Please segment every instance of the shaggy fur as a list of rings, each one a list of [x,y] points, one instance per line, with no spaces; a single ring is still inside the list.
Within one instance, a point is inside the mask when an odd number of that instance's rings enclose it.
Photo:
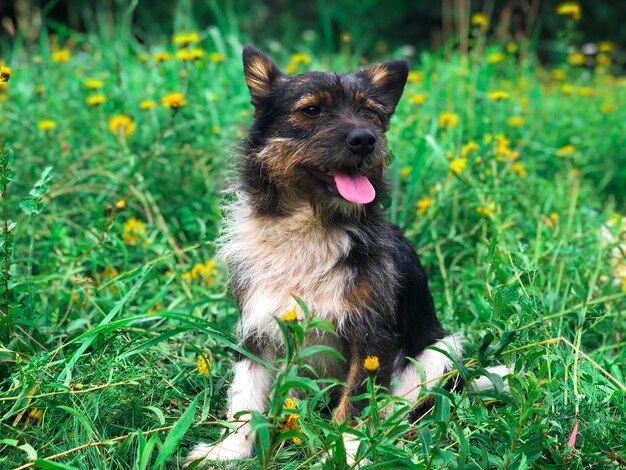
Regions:
[[[335,347],[347,360],[347,364],[322,354],[312,360],[319,375],[341,379],[347,385],[337,398],[334,416],[339,423],[361,413],[364,403],[350,398],[363,392],[364,375],[363,362],[367,355],[379,356],[378,382],[398,395],[416,400],[423,382],[432,385],[452,368],[449,357],[429,346],[458,356],[463,352],[456,336],[447,336],[437,319],[426,275],[412,246],[397,227],[385,220],[380,201],[385,196],[384,169],[390,158],[385,133],[407,80],[408,68],[406,61],[386,62],[352,74],[310,72],[287,78],[269,57],[250,46],[243,50],[244,74],[255,110],[254,123],[238,157],[237,200],[229,210],[221,254],[229,262],[233,294],[241,313],[240,336],[248,350],[270,362],[281,353],[281,335],[274,317],[293,307],[293,295],[303,299],[316,315],[335,324],[337,336],[318,334],[306,340]],[[228,419],[245,410],[266,411],[272,378],[267,370],[247,358],[237,362],[230,394]],[[255,442],[246,423],[213,447],[201,443],[191,452],[187,462],[251,457]],[[338,178],[341,174],[357,187],[358,198],[365,198],[371,186],[376,195],[362,203],[349,202]],[[420,372],[407,358],[416,358],[423,368]]]

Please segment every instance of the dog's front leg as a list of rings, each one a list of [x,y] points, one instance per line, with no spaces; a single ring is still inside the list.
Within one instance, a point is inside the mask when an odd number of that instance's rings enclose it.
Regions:
[[[255,437],[248,422],[251,415],[247,414],[234,418],[239,413],[245,411],[257,411],[262,413],[267,411],[269,390],[271,386],[272,377],[270,372],[261,365],[245,357],[234,365],[234,378],[229,392],[228,419],[238,426],[238,430],[228,435],[221,441],[213,445],[200,443],[195,446],[186,459],[184,468],[188,467],[193,461],[230,460],[241,459],[251,457],[254,452]],[[203,464],[199,463],[197,468],[203,468]]]

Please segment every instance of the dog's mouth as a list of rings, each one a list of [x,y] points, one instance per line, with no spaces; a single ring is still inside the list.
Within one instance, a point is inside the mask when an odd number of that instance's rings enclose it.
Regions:
[[[355,167],[330,170],[322,169],[306,168],[313,177],[326,184],[329,190],[333,195],[338,196],[352,203],[359,204],[366,204],[372,202],[376,196],[376,192],[370,181],[362,172],[362,167]]]

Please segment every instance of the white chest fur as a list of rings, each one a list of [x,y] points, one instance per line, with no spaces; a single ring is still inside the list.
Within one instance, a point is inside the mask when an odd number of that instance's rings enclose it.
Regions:
[[[328,229],[322,225],[308,206],[302,208],[290,216],[281,218],[263,217],[253,214],[245,201],[239,201],[231,211],[225,234],[225,242],[220,252],[229,262],[239,285],[244,286],[240,296],[242,334],[262,333],[274,338],[280,335],[274,316],[283,314],[294,304],[293,295],[300,297],[316,315],[338,324],[348,307],[345,301],[345,287],[351,280],[352,273],[338,261],[349,253],[351,245],[350,237],[346,232],[338,229]]]

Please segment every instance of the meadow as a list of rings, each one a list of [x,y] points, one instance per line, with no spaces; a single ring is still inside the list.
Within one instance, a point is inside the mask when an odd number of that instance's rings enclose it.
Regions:
[[[232,158],[253,117],[239,57],[245,40],[231,23],[195,26],[190,19],[169,41],[137,42],[128,21],[80,34],[50,24],[33,48],[17,38],[0,61],[0,187],[3,230],[0,254],[0,468],[88,469],[97,468],[179,468],[193,442],[216,440],[229,424],[221,420],[234,356],[246,353],[234,335],[238,314],[227,289],[228,269],[215,255]],[[411,405],[370,387],[370,404],[353,432],[362,440],[362,468],[616,468],[626,466],[626,262],[624,256],[626,241],[626,79],[613,62],[619,51],[607,40],[592,54],[582,54],[571,40],[577,18],[566,12],[555,63],[540,64],[530,41],[495,41],[486,34],[488,18],[472,17],[467,55],[452,43],[440,50],[413,55],[409,80],[388,135],[394,157],[389,172],[388,218],[403,228],[426,266],[439,316],[446,329],[468,337],[468,356],[456,366],[469,383],[489,365],[503,362],[515,370],[506,393],[497,379],[491,392],[432,390],[438,399],[432,412],[411,427],[403,420]],[[335,424],[325,406],[329,388],[339,384],[306,376],[301,341],[303,330],[325,326],[312,317],[303,324],[281,321],[288,350],[269,413],[252,421],[260,436],[257,457],[238,464],[238,468],[343,468],[346,456],[340,436],[346,427]],[[319,36],[310,30],[296,44],[260,43],[289,74],[318,70],[354,71],[366,63],[401,57],[408,49],[391,49],[363,59],[356,39],[341,34],[338,53],[322,53]],[[290,387],[301,387],[304,398],[284,403]],[[381,407],[394,410],[386,421],[376,419]]]

